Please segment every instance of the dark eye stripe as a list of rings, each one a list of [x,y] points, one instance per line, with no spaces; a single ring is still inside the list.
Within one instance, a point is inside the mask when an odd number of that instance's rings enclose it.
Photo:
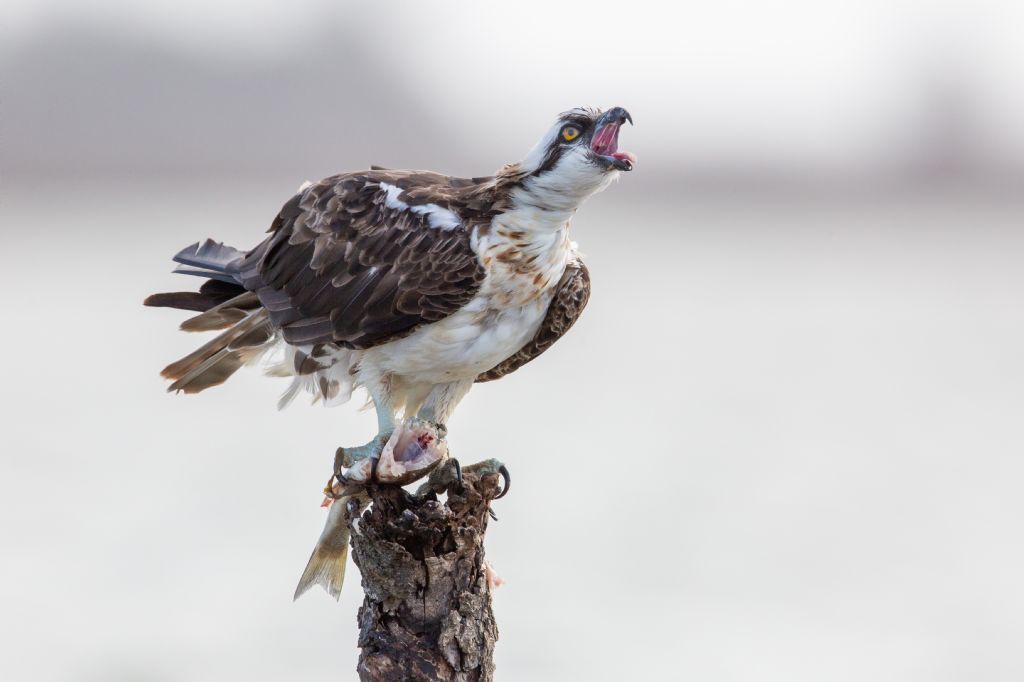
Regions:
[[[592,122],[590,120],[574,116],[574,117],[565,118],[563,121],[565,125],[571,125],[580,129],[581,132],[585,131],[589,126]]]
[[[539,175],[553,168],[556,164],[562,154],[564,147],[559,144],[553,144],[551,148],[538,168],[534,171],[533,175]]]
[[[570,116],[563,119],[563,126],[559,133],[559,136],[551,146],[541,164],[531,175],[536,176],[548,171],[552,169],[557,163],[566,147],[560,143],[565,140],[561,136],[566,127],[575,127],[580,132],[572,141],[580,140],[586,133],[591,124],[591,120],[575,116]]]

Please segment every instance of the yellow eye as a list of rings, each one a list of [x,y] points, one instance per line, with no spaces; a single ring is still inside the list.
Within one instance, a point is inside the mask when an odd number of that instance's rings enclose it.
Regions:
[[[579,129],[575,127],[571,126],[566,126],[562,132],[562,136],[565,141],[571,141],[578,137],[580,133]]]

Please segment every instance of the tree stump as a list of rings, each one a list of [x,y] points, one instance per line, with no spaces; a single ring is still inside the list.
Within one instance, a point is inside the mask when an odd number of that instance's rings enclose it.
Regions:
[[[360,569],[365,597],[358,615],[360,656],[357,669],[361,682],[483,682],[493,680],[493,654],[498,632],[491,604],[491,590],[485,565],[484,539],[489,519],[489,503],[499,493],[498,475],[489,473],[479,476],[466,471],[462,488],[450,487],[444,503],[431,494],[419,498],[396,486],[372,486],[367,490],[373,503],[359,516],[359,502],[351,501],[348,508],[354,561]]]

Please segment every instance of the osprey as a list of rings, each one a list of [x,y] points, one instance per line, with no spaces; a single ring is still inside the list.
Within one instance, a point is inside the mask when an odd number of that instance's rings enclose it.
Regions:
[[[581,107],[562,113],[522,161],[506,165],[492,177],[460,178],[429,172],[378,168],[341,174],[303,185],[276,216],[265,240],[246,252],[209,240],[189,246],[174,256],[180,273],[208,278],[198,291],[152,295],[144,303],[200,312],[180,325],[186,331],[221,331],[214,339],[162,370],[171,391],[197,392],[222,383],[242,366],[256,361],[272,350],[282,351],[269,373],[293,378],[279,404],[284,407],[302,390],[328,406],[346,402],[355,388],[365,388],[376,409],[379,433],[365,446],[339,448],[334,472],[342,484],[371,479],[387,466],[393,481],[418,472],[418,459],[443,447],[448,417],[474,384],[504,377],[543,353],[574,324],[589,299],[590,277],[567,233],[578,206],[635,164],[634,155],[617,149],[620,125],[633,120],[624,108],[603,111]],[[322,577],[310,576],[333,592]]]

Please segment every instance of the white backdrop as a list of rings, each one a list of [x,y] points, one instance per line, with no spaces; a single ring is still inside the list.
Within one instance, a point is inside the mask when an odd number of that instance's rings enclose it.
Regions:
[[[546,3],[489,11],[473,4],[354,7],[316,2],[32,3],[15,0],[3,8],[0,214],[4,240],[0,484],[0,677],[16,681],[353,680],[358,588],[355,568],[339,605],[317,591],[292,605],[289,597],[324,520],[318,497],[336,445],[363,442],[373,433],[373,416],[350,407],[274,409],[282,384],[248,370],[201,396],[166,395],[157,371],[200,341],[176,331],[180,313],[141,308],[144,295],[192,284],[168,273],[173,252],[208,235],[243,248],[254,244],[301,180],[376,163],[481,175],[524,153],[559,110],[583,103],[629,107],[637,125],[622,133],[622,145],[639,155],[639,169],[581,209],[573,230],[595,279],[592,302],[580,324],[548,354],[505,380],[475,388],[451,421],[451,448],[464,462],[495,456],[507,462],[516,481],[490,531],[488,554],[506,583],[496,595],[501,680],[1016,681],[1024,676],[1017,646],[1024,636],[1024,552],[1019,541],[1024,361],[1022,143],[1020,10],[1014,2],[685,4],[667,13],[653,5]]]

